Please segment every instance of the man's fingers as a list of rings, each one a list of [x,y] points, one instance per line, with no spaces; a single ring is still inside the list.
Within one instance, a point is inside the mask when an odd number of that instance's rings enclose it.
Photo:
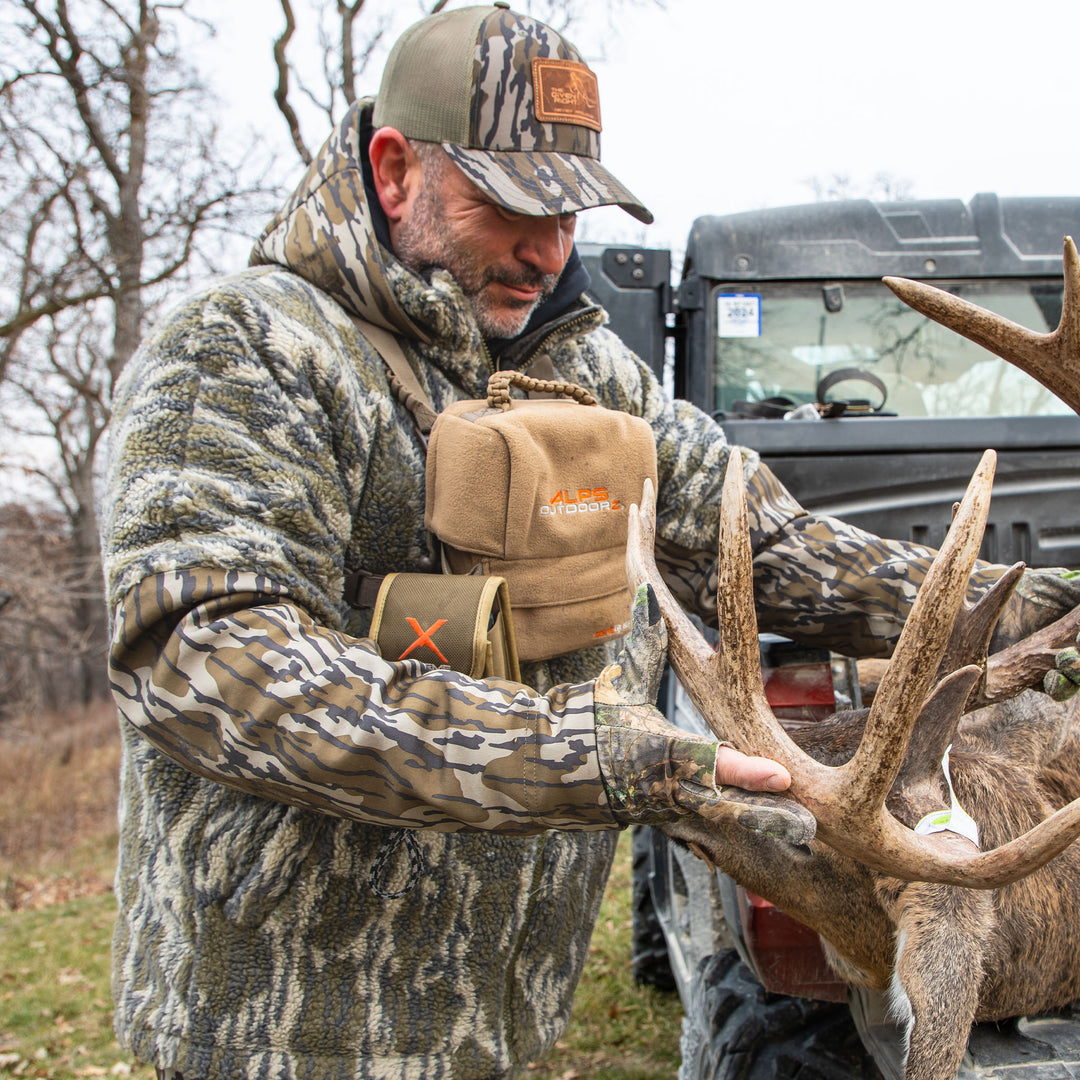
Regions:
[[[721,746],[717,753],[715,779],[717,786],[733,786],[752,791],[783,791],[790,787],[791,779],[789,772],[783,765],[766,758],[746,755],[730,747]]]

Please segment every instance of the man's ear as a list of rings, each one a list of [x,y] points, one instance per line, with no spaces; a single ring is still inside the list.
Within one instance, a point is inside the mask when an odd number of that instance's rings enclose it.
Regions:
[[[420,189],[422,174],[422,164],[404,136],[394,128],[384,127],[373,132],[368,150],[377,196],[392,231],[410,216],[413,203]]]

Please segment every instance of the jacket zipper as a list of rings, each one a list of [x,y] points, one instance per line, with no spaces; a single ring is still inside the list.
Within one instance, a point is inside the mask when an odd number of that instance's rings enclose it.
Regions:
[[[525,371],[531,362],[553,342],[557,340],[563,340],[571,336],[572,332],[578,324],[583,324],[593,321],[599,306],[593,305],[569,319],[555,328],[541,339],[521,360],[518,370]],[[490,354],[487,349],[486,342],[483,341],[485,352],[490,362]],[[494,372],[494,363],[491,368]]]

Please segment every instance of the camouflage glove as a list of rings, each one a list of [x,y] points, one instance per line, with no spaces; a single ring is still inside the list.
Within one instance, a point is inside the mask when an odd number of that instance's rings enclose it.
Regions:
[[[1044,676],[1044,691],[1056,701],[1063,702],[1072,698],[1080,687],[1080,650],[1074,646],[1060,650],[1055,657],[1055,667]]]
[[[1080,572],[1059,568],[1025,569],[1000,617],[991,642],[990,651],[996,652],[1049,625],[1080,604]]]
[[[1080,604],[1080,572],[1057,568],[1044,569],[1028,569],[1023,573],[998,622],[990,647],[990,652],[996,652],[1047,626]],[[1075,646],[1060,650],[1055,659],[1055,668],[1047,672],[1043,684],[1044,692],[1057,701],[1068,701],[1080,687],[1080,652]]]
[[[602,778],[615,816],[621,823],[662,824],[693,814],[713,823],[733,823],[800,845],[814,834],[814,818],[794,801],[775,795],[758,794],[733,787],[721,788],[716,784],[717,758],[721,743],[692,734],[670,724],[654,706],[667,657],[666,631],[652,587],[643,584],[634,599],[631,631],[618,662],[603,669],[595,684],[595,725]]]

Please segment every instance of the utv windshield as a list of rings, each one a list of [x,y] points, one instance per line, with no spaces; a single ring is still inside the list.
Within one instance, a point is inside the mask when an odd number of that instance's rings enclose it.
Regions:
[[[875,412],[906,417],[976,417],[1069,414],[1070,408],[1022,371],[912,310],[879,283],[762,283],[752,288],[721,286],[714,295],[716,319],[716,411],[732,415],[777,415],[776,410],[819,401],[849,402],[844,415]],[[941,287],[1028,328],[1041,332],[1056,329],[1063,304],[1060,278],[939,283]],[[769,412],[755,412],[755,405],[779,398]]]

